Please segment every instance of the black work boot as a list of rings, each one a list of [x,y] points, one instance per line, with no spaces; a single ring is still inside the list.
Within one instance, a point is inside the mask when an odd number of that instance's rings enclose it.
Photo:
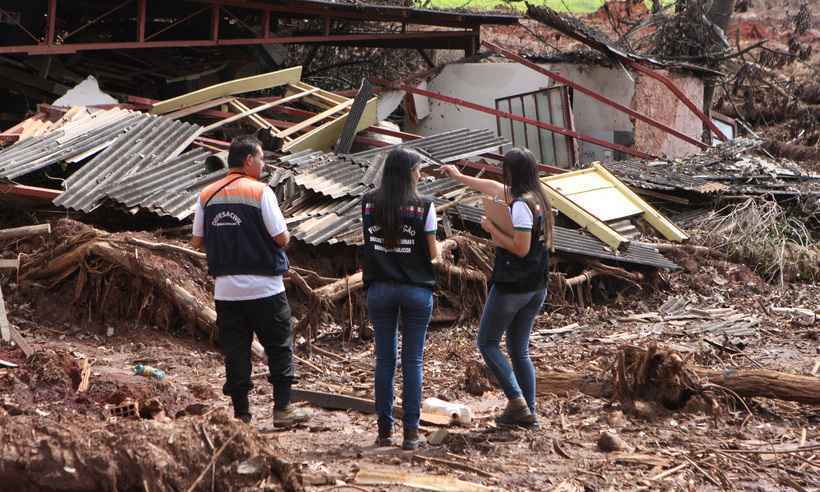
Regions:
[[[495,421],[498,426],[517,426],[529,428],[537,424],[536,417],[530,411],[525,399],[521,396],[516,398],[510,399],[503,413],[495,418]]]
[[[243,395],[232,395],[232,400],[234,412],[234,417],[246,423],[250,423],[252,418],[252,417],[249,411],[249,399],[247,394]]]
[[[379,419],[378,424],[378,436],[376,442],[377,447],[388,447],[393,445],[392,434],[392,423],[385,420]]]
[[[403,436],[402,449],[407,450],[416,450],[420,445],[423,441],[423,437],[419,433],[419,428],[403,428]]]

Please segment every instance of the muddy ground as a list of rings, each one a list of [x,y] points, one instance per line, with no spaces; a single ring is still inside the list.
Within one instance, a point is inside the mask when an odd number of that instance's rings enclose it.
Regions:
[[[123,490],[140,490],[139,476],[156,467],[157,481],[147,480],[148,490],[186,489],[206,466],[217,448],[238,429],[245,441],[232,443],[199,485],[199,489],[235,490],[243,487],[282,488],[269,463],[275,457],[297,466],[307,490],[363,490],[404,490],[401,486],[358,484],[357,475],[375,467],[455,478],[504,490],[596,490],[675,489],[811,490],[820,487],[820,450],[787,454],[745,454],[732,451],[820,444],[820,408],[760,398],[740,401],[727,394],[718,399],[721,411],[715,416],[697,399],[680,411],[653,410],[652,417],[624,413],[617,403],[580,394],[539,397],[538,406],[541,429],[532,431],[496,429],[491,417],[504,406],[503,396],[483,375],[474,341],[477,322],[431,327],[425,358],[425,396],[469,404],[476,417],[469,427],[449,427],[443,443],[413,452],[375,447],[375,418],[358,412],[313,408],[316,417],[305,427],[267,433],[271,425],[272,398],[263,363],[256,361],[257,386],[252,395],[254,423],[250,428],[229,418],[229,401],[221,392],[224,374],[220,352],[206,341],[193,339],[187,329],[170,329],[130,318],[85,324],[54,315],[61,310],[70,311],[64,289],[18,288],[9,275],[2,282],[11,321],[38,351],[27,361],[18,348],[0,347],[0,359],[20,365],[15,368],[0,368],[0,416],[4,450],[39,456],[35,464],[9,469],[9,460],[0,458],[0,475],[20,489],[93,490],[116,484]],[[763,282],[745,266],[689,258],[690,270],[667,274],[668,287],[656,292],[627,292],[608,304],[582,309],[576,306],[548,306],[538,320],[530,349],[538,370],[572,370],[597,374],[607,369],[622,345],[646,346],[655,341],[678,350],[691,364],[720,369],[762,367],[806,375],[819,372],[820,336],[817,327],[769,310],[776,305],[820,309],[820,286],[797,284],[778,289]],[[312,351],[302,342],[297,348],[300,388],[372,398],[373,347],[370,341],[344,341],[340,326],[325,325]],[[685,333],[709,320],[661,319],[656,314],[672,299],[685,299],[693,309],[729,308],[760,321],[749,333],[740,337]],[[131,368],[139,362],[163,369],[168,377],[162,382],[134,375]],[[602,432],[613,432],[625,442],[624,449],[603,453],[597,443]],[[111,418],[111,408],[132,401],[139,402],[140,418]],[[88,391],[79,394],[79,359],[92,362]],[[31,307],[35,300],[56,307],[43,317]],[[571,332],[551,335],[538,332],[579,323]],[[248,463],[252,458],[266,460],[263,472]],[[101,441],[82,451],[85,438]],[[191,442],[171,446],[177,434]],[[30,431],[29,449],[18,449]],[[724,346],[725,350],[706,343],[704,337]],[[428,438],[438,428],[424,425]],[[104,474],[97,463],[107,462]]]

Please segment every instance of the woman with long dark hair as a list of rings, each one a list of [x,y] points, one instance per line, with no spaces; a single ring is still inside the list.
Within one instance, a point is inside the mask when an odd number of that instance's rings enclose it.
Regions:
[[[535,318],[540,311],[546,296],[548,269],[548,252],[552,247],[553,216],[550,205],[539,180],[536,162],[531,152],[525,149],[515,148],[505,154],[503,161],[503,183],[464,175],[453,165],[441,167],[449,176],[471,188],[504,201],[510,208],[514,230],[512,236],[504,232],[484,216],[481,223],[483,229],[490,234],[496,246],[495,262],[489,292],[480,323],[477,344],[486,364],[499,382],[508,400],[506,408],[496,419],[497,425],[537,426],[535,403],[535,372],[528,350],[529,339]],[[500,350],[501,337],[505,335],[509,361]]]
[[[391,151],[386,158],[379,187],[365,196],[362,203],[362,215],[364,239],[363,256],[363,278],[367,292],[368,314],[374,326],[376,359],[375,378],[375,400],[378,417],[378,431],[377,446],[391,446],[393,420],[392,411],[394,398],[393,385],[396,366],[397,331],[401,317],[402,345],[401,355],[403,382],[402,402],[403,408],[403,449],[417,449],[420,439],[418,429],[419,425],[423,377],[422,366],[425,337],[432,313],[435,278],[432,262],[439,254],[436,238],[436,214],[431,200],[419,196],[415,187],[420,176],[420,155],[399,148]]]

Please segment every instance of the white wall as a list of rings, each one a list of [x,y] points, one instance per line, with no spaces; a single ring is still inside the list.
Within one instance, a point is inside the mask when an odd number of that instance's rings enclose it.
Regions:
[[[428,83],[429,90],[462,99],[492,108],[496,98],[534,91],[552,86],[553,80],[518,63],[474,63],[470,64],[453,64],[446,66],[440,74]],[[630,107],[635,91],[635,84],[623,70],[570,64],[541,65]],[[573,109],[576,128],[578,132],[613,142],[613,131],[634,132],[633,126],[628,116],[575,91]],[[457,128],[488,129],[497,131],[496,116],[476,111],[435,100],[430,100],[430,114],[416,126],[407,126],[408,131],[425,135],[430,135]],[[580,142],[580,161],[582,165],[605,157],[605,152],[612,152],[597,146]]]

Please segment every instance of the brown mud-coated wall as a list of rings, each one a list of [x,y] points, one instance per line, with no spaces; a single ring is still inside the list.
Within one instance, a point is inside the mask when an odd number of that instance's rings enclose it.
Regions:
[[[702,133],[702,123],[695,114],[679,101],[676,96],[657,80],[636,74],[634,95],[631,106],[638,111],[699,140]],[[644,122],[635,121],[635,148],[657,155],[676,158],[698,153],[700,149]],[[695,77],[670,73],[666,71],[658,72],[670,78],[680,90],[689,97],[698,108],[702,107],[703,97],[703,81]]]

